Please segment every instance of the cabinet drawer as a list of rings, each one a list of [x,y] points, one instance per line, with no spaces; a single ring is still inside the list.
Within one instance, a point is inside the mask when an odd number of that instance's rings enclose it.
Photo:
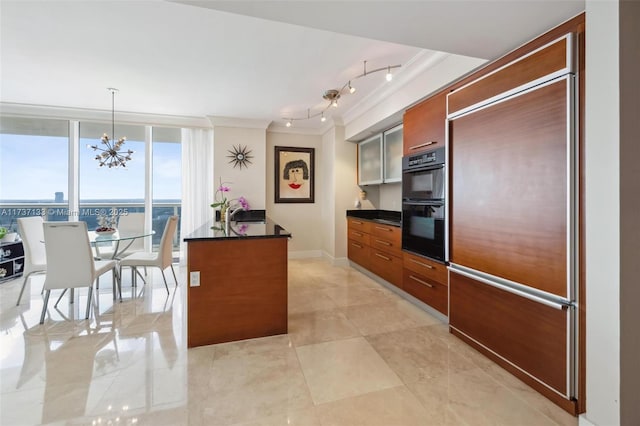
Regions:
[[[448,315],[448,287],[420,274],[406,268],[403,268],[403,281],[402,286],[403,290],[417,298],[445,315]]]
[[[393,238],[391,239],[373,235],[369,239],[371,247],[377,250],[382,251],[394,256],[402,258],[401,244],[400,239]]]
[[[389,247],[401,249],[401,228],[393,226],[380,224],[375,222],[371,224],[371,244],[373,245],[376,239],[384,242],[379,242],[380,248]],[[389,246],[387,243],[392,244]]]
[[[370,250],[368,246],[357,241],[352,240],[348,240],[348,258],[358,264],[367,269],[369,269],[370,264],[369,259],[369,252]]]
[[[398,257],[389,254],[389,253],[378,250],[372,248],[370,251],[370,259],[369,270],[389,282],[399,287],[402,285],[402,259]]]
[[[370,233],[371,222],[366,220],[355,218],[349,218],[347,219],[348,223],[348,229],[350,233],[352,231],[350,230],[355,230],[366,233]]]
[[[348,233],[348,239],[351,240],[361,243],[364,245],[370,245],[370,235],[367,233],[363,232],[359,230],[350,229]]]
[[[403,256],[403,264],[405,268],[436,281],[444,285],[448,285],[448,272],[446,267],[444,264],[416,255],[404,251]]]

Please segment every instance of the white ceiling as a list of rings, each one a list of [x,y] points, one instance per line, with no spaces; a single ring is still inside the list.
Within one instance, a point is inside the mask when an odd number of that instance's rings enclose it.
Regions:
[[[430,49],[484,58],[495,58],[583,10],[585,1],[256,1],[206,1],[172,2],[157,0],[12,1],[0,0],[0,98],[1,102],[110,110],[110,95],[106,87],[116,87],[121,91],[116,97],[116,111],[203,117],[216,116],[283,122],[282,117],[299,117],[320,110],[325,104],[321,97],[324,90],[339,87],[362,70],[362,61],[367,60],[367,69],[411,62],[412,58],[428,56]],[[331,111],[339,116],[384,84],[384,72],[359,80],[356,95],[343,97],[340,108]],[[300,127],[321,128],[319,119],[295,123]]]

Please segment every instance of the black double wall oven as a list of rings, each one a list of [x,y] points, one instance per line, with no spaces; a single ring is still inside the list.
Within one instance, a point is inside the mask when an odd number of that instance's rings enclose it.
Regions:
[[[403,157],[402,202],[402,249],[440,261],[445,261],[445,152],[445,148],[438,148],[431,151]]]

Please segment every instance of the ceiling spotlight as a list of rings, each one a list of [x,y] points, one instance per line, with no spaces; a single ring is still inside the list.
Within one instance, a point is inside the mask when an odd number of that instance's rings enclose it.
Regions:
[[[321,108],[316,109],[316,112],[311,113],[311,108],[308,108],[306,117],[300,116],[295,116],[288,118],[283,118],[286,122],[286,127],[291,127],[293,120],[305,120],[321,116],[321,122],[325,122],[324,112],[333,107],[338,107],[338,100],[342,94],[348,93],[352,94],[356,92],[356,88],[352,86],[352,80],[365,77],[374,73],[386,71],[386,80],[390,82],[393,78],[391,71],[392,69],[401,67],[401,64],[385,66],[371,70],[367,70],[367,61],[363,61],[363,73],[355,76],[354,76],[338,89],[330,89],[325,91],[322,96],[329,103]]]

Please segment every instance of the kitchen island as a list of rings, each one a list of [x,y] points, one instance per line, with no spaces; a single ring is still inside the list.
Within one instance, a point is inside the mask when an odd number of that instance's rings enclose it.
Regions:
[[[227,229],[224,222],[213,222],[203,226],[184,238],[187,245],[188,288],[187,303],[187,346],[192,347],[287,333],[287,243],[291,234],[270,219],[258,222],[232,222]]]

